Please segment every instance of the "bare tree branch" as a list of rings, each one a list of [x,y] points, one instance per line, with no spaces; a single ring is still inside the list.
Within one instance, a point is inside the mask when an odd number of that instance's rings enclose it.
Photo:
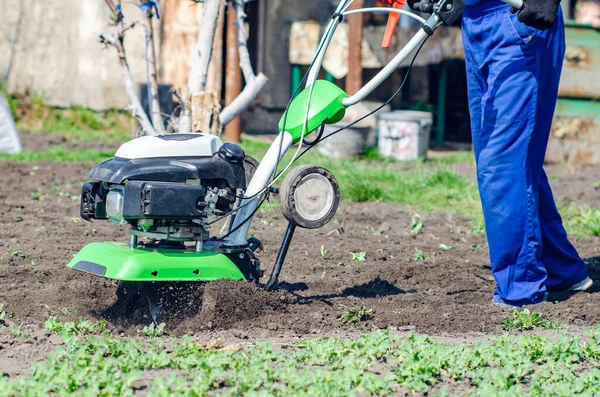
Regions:
[[[268,81],[267,77],[261,73],[261,74],[248,83],[246,85],[238,97],[237,97],[227,106],[222,110],[219,116],[219,121],[222,125],[226,125],[229,123],[245,110],[259,94]]]
[[[247,16],[245,12],[245,6],[246,0],[232,0],[231,3],[233,4],[236,15],[236,21],[238,36],[238,48],[240,63],[240,67],[244,76],[244,79],[249,82],[256,77],[252,67],[248,50],[245,27],[245,20]]]
[[[133,25],[126,28],[123,21],[123,16],[119,8],[115,4],[113,0],[105,0],[112,13],[112,19],[117,29],[117,36],[112,36],[100,35],[100,41],[106,45],[111,45],[116,48],[121,66],[122,77],[124,82],[126,91],[131,103],[129,108],[137,119],[144,134],[149,135],[156,135],[156,132],[143,109],[135,88],[134,80],[127,62],[124,44],[124,32],[133,26]]]
[[[160,110],[159,98],[158,97],[157,68],[154,43],[154,36],[152,20],[153,16],[153,12],[151,9],[144,11],[145,16],[145,23],[146,59],[148,89],[148,102],[153,126],[157,134],[162,134],[165,132]]]
[[[245,79],[246,85],[241,94],[233,101],[228,106],[223,109],[219,116],[219,120],[222,125],[226,125],[234,119],[245,109],[250,105],[253,100],[257,97],[268,81],[267,77],[261,72],[257,77],[253,70],[247,46],[247,42],[245,28],[245,21],[246,15],[244,9],[247,0],[230,0],[234,6],[236,14],[236,23],[238,30],[238,49],[241,69]]]
[[[204,91],[206,87],[206,82],[210,63],[212,56],[213,47],[216,29],[221,9],[221,0],[207,0],[204,5],[203,20],[201,28],[199,32],[197,43],[197,49],[192,60],[192,66],[190,72],[190,77],[188,81],[188,94],[191,95],[200,93]]]

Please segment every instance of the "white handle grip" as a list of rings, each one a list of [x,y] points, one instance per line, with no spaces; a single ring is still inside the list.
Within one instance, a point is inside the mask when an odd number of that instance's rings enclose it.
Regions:
[[[523,0],[503,0],[503,1],[511,6],[517,8],[515,9],[520,10],[523,6]]]

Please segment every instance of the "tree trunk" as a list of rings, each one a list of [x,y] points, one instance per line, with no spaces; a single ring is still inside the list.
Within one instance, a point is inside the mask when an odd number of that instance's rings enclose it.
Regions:
[[[211,91],[193,95],[191,103],[192,125],[192,131],[206,133],[214,135],[220,135],[221,125],[219,122],[220,98],[215,91]]]
[[[223,5],[220,0],[205,0],[203,11],[202,25],[198,35],[196,50],[193,55],[192,60],[186,93],[183,97],[182,111],[179,122],[179,132],[190,132],[197,127],[194,126],[204,125],[202,120],[206,119],[202,116],[198,117],[194,116],[192,100],[196,96],[205,92],[210,64],[212,57],[216,33],[219,21],[223,21],[220,16]],[[199,102],[211,103],[203,100]],[[211,114],[215,109],[210,109]],[[198,99],[194,100],[199,103]],[[211,126],[210,130],[214,131]]]

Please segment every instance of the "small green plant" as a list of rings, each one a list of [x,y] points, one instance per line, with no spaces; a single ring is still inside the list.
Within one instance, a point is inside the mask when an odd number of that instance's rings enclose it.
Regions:
[[[506,330],[516,329],[520,331],[531,330],[535,328],[557,329],[565,327],[560,323],[547,320],[543,318],[542,314],[536,312],[532,313],[529,309],[526,308],[518,311],[518,309],[513,311],[513,317],[501,322],[500,325]]]
[[[31,193],[31,196],[32,200],[37,201],[43,200],[43,194],[41,190],[41,189],[37,188],[39,189],[37,189]]]
[[[27,259],[28,255],[25,253],[18,250],[13,250],[13,253],[12,251],[11,256],[20,258],[21,259]]]
[[[366,252],[364,252],[360,251],[362,252],[352,253],[352,260],[356,262],[364,262],[366,259]]]
[[[423,252],[423,251],[415,247],[415,254],[413,255],[413,259],[415,262],[424,261],[427,259],[427,258]]]
[[[419,234],[422,230],[423,226],[423,224],[422,220],[420,216],[417,215],[412,218],[411,229],[411,235],[415,235]]]
[[[441,243],[439,247],[441,248],[439,249],[448,250],[455,250],[456,248],[455,246],[451,246]]]
[[[24,330],[24,326],[22,323],[17,326],[16,324],[10,322],[9,327],[10,331],[14,334],[13,335],[27,339],[31,337],[30,333],[28,333]]]
[[[143,329],[136,331],[139,333],[137,334],[142,334],[151,338],[155,338],[160,336],[164,334],[164,329],[166,325],[165,323],[162,323],[158,325],[155,325],[155,323],[151,323],[149,326],[145,326]]]
[[[359,308],[354,308],[346,311],[339,316],[339,321],[344,325],[355,325],[368,320],[372,319],[373,315],[373,309],[368,309],[364,307],[357,307]]]
[[[327,255],[328,250],[324,248],[324,245],[322,245],[320,249],[320,253],[322,257],[325,257],[326,253]]]
[[[471,234],[475,236],[477,236],[481,235],[485,233],[485,226],[484,222],[482,218],[477,218],[479,219],[474,220],[472,224],[471,230]]]
[[[64,336],[69,336],[87,334],[104,334],[108,333],[107,324],[104,319],[97,323],[82,318],[76,322],[63,322],[58,319],[57,316],[50,316],[45,323],[45,329],[49,332],[58,334]]]

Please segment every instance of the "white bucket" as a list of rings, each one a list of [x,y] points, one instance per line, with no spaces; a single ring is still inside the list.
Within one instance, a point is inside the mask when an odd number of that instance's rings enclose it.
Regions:
[[[393,111],[379,114],[377,123],[378,131],[378,146],[380,154],[385,157],[392,157],[401,161],[408,161],[417,159],[426,156],[429,145],[429,140],[431,128],[433,121],[433,115],[427,112],[413,111]]]
[[[363,154],[368,144],[369,133],[371,129],[370,127],[361,127],[353,126],[330,136],[334,132],[345,126],[338,124],[335,125],[326,125],[323,134],[323,138],[328,137],[317,145],[319,152],[326,157],[337,159],[344,158],[351,158]],[[313,137],[308,137],[309,140]]]

